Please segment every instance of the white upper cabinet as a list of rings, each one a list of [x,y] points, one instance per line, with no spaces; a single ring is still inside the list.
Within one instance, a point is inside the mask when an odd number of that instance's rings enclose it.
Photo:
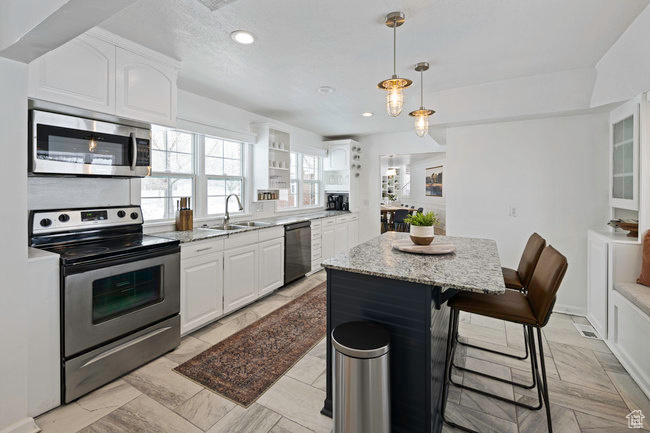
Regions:
[[[345,144],[346,145],[335,145],[330,147],[328,151],[328,155],[325,159],[324,168],[326,170],[348,170],[350,167],[349,153],[350,149],[349,145]]]
[[[617,208],[635,210],[639,210],[639,103],[636,99],[623,105],[610,113],[610,206]]]
[[[29,97],[79,108],[118,116],[123,118],[175,127],[177,104],[177,72],[180,65],[177,61],[100,29],[93,29],[30,63],[29,68]]]
[[[151,123],[174,126],[176,119],[177,95],[177,88],[176,83],[177,73],[176,69],[146,58],[139,55],[118,47],[116,51],[116,114],[121,117],[144,119]]]
[[[82,35],[33,61],[29,66],[29,97],[59,103],[90,110],[111,113],[115,112],[115,46],[109,43],[88,35]]]

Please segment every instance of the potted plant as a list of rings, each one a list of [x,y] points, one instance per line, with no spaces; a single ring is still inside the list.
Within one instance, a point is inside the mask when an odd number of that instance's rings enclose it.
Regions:
[[[408,216],[403,220],[410,225],[410,238],[412,242],[418,245],[430,245],[434,238],[434,225],[438,224],[437,216],[432,212],[425,213],[418,212]]]

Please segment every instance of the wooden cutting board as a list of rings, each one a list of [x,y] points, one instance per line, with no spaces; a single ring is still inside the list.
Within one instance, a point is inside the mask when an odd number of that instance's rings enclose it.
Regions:
[[[439,244],[433,243],[429,245],[415,245],[412,241],[408,240],[401,240],[399,241],[395,241],[392,245],[393,248],[400,251],[419,254],[436,255],[447,254],[455,252],[456,248],[453,244]]]

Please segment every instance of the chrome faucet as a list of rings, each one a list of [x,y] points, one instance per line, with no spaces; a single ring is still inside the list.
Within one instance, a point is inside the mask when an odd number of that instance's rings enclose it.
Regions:
[[[229,198],[230,199],[233,195],[236,199],[239,207],[239,211],[243,211],[244,209],[239,197],[235,194],[231,194],[226,197],[225,214],[224,221],[223,225],[225,230],[229,228],[229,223],[230,217],[228,209]]]

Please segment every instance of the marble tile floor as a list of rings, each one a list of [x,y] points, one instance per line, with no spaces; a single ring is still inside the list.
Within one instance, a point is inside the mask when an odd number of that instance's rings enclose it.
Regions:
[[[304,293],[325,280],[325,272],[320,272],[292,284],[236,313],[184,337],[180,346],[176,350],[105,386],[71,404],[57,408],[37,418],[36,422],[43,432],[73,432],[273,433],[331,433],[332,421],[319,413],[325,396],[325,340],[321,341],[254,403],[248,408],[243,408],[172,371],[178,365]],[[585,323],[583,318],[554,313],[544,332],[544,339],[554,431],[561,433],[596,433],[628,431],[626,415],[636,408],[650,415],[650,402],[602,342],[581,337],[571,323]],[[545,410],[531,412],[451,385],[448,401],[448,415],[452,419],[483,432],[541,433],[546,431]],[[460,333],[462,339],[496,348],[517,351],[523,348],[522,328],[499,321],[471,315],[462,315]],[[530,378],[529,363],[458,346],[456,363],[493,374],[524,381]],[[485,379],[476,375],[454,371],[455,380],[478,388],[523,400],[531,400],[535,393]],[[450,433],[457,431],[445,426],[443,432]]]

